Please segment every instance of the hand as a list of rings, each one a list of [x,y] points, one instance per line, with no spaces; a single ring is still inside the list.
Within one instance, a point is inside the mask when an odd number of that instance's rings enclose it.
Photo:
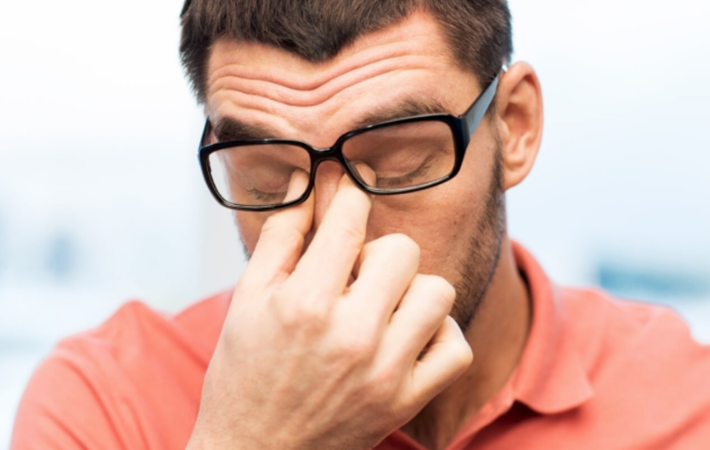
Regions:
[[[413,418],[429,401],[462,374],[472,362],[471,350],[456,323],[448,316],[456,294],[452,286],[440,277],[417,274],[420,248],[405,235],[388,235],[364,245],[366,226],[371,204],[369,198],[344,175],[323,221],[303,257],[304,236],[310,231],[313,214],[313,196],[303,204],[277,212],[266,220],[251,260],[236,288],[223,330],[207,372],[199,414],[188,449],[212,450],[223,449],[369,449]],[[308,181],[302,173],[292,179],[289,194]]]

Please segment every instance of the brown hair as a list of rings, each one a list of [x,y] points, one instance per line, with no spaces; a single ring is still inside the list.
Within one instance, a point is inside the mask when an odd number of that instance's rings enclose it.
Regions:
[[[323,62],[336,56],[340,50],[360,36],[378,30],[402,20],[417,8],[429,12],[439,21],[459,66],[473,73],[482,85],[493,78],[502,64],[509,62],[512,51],[511,19],[506,0],[186,0],[181,16],[182,30],[180,49],[181,60],[199,102],[205,102],[206,67],[212,45],[219,37],[228,37],[243,41],[262,43],[286,50],[313,62]]]

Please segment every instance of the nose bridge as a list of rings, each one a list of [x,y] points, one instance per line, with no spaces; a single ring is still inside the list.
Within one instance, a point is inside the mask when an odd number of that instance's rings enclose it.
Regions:
[[[344,170],[348,170],[344,165],[340,141],[339,141],[330,147],[322,148],[316,148],[311,146],[311,157],[313,161],[313,169],[315,172],[322,162],[332,161],[340,165]]]
[[[314,165],[314,183],[313,187],[315,198],[314,210],[313,231],[317,230],[337,191],[338,184],[347,170],[340,159],[331,154],[318,159]]]
[[[315,149],[314,147],[311,156],[313,161],[312,166],[314,183],[313,188],[316,192],[316,202],[319,203],[318,196],[327,200],[328,205],[337,188],[338,184],[343,175],[350,172],[342,155],[341,147],[338,142],[329,148]]]

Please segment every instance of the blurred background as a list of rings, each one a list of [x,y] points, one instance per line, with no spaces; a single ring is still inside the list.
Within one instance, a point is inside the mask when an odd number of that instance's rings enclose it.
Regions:
[[[0,448],[7,448],[16,405],[33,368],[61,337],[97,325],[128,299],[139,299],[168,313],[235,283],[245,262],[229,213],[210,198],[198,171],[196,151],[203,120],[183,78],[177,54],[180,0],[101,2],[86,0],[5,2],[0,10]],[[555,281],[569,285],[602,287],[622,297],[669,304],[686,317],[697,340],[710,343],[710,106],[710,26],[710,2],[703,0],[600,0],[593,2],[511,0],[517,58],[531,62],[539,72],[546,100],[546,131],[541,153],[531,177],[508,194],[510,234],[533,252]]]

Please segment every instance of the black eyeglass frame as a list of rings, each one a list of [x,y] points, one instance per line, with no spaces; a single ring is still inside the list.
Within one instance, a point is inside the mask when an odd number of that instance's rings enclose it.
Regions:
[[[463,115],[459,116],[443,113],[421,115],[397,119],[370,125],[350,131],[340,136],[330,148],[316,149],[306,142],[288,139],[254,139],[233,141],[204,145],[211,131],[211,123],[208,116],[202,135],[198,156],[203,176],[213,197],[223,206],[230,209],[246,211],[271,211],[296,205],[304,202],[310,195],[315,183],[316,171],[319,164],[328,160],[339,162],[349,177],[360,189],[375,195],[395,195],[419,191],[439,185],[453,178],[459,172],[468,146],[472,136],[495,98],[500,79],[500,71]],[[454,140],[455,158],[453,170],[446,176],[421,185],[396,189],[384,189],[368,186],[363,182],[345,158],[342,151],[343,144],[349,139],[360,134],[381,128],[402,124],[419,122],[420,121],[441,121],[450,127]],[[209,157],[212,153],[228,148],[252,145],[266,145],[268,144],[282,144],[300,147],[308,152],[311,164],[308,187],[300,197],[287,203],[275,205],[241,205],[230,202],[220,195],[212,177]],[[506,71],[505,65],[501,70]]]

